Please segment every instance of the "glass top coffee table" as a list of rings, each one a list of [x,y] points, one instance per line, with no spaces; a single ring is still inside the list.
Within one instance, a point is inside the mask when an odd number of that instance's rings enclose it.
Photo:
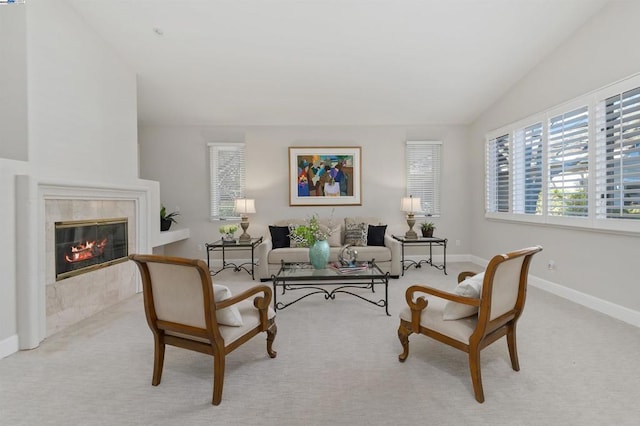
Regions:
[[[277,274],[272,276],[274,310],[281,310],[309,296],[316,294],[322,294],[326,300],[334,300],[338,293],[351,295],[377,306],[385,308],[386,315],[390,316],[388,309],[388,291],[389,273],[382,272],[375,262],[360,262],[356,268],[343,268],[333,267],[330,263],[325,269],[314,269],[310,263],[289,263],[283,262]],[[281,296],[285,296],[287,292],[304,292],[304,294],[296,293],[291,301],[277,302],[279,286],[281,290]],[[374,300],[376,284],[384,286],[384,299]]]

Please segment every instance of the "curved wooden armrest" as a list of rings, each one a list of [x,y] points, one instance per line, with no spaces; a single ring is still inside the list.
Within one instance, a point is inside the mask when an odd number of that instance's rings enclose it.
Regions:
[[[464,271],[458,274],[458,283],[459,283],[465,280],[467,278],[475,275],[478,273],[468,271]]]
[[[413,310],[412,305],[416,305],[417,301],[424,298],[418,298],[414,303],[414,293],[425,293],[448,300],[468,305],[476,306],[480,306],[480,299],[473,298],[462,296],[430,287],[417,285],[413,285],[406,290],[405,296],[408,304]]]
[[[270,287],[265,285],[257,285],[246,290],[228,299],[216,303],[216,309],[221,309],[232,305],[247,299],[256,294],[263,293],[265,296],[258,296],[254,298],[253,304],[259,311],[261,331],[265,331],[269,328],[268,309],[272,299],[272,291]]]
[[[264,297],[257,297],[254,301],[254,306],[259,309],[265,309],[271,302],[272,296],[272,292],[271,288],[265,285],[257,285],[235,295],[230,298],[216,303],[216,309],[222,309],[228,307],[237,303],[243,300],[247,299],[256,294],[264,293]],[[258,301],[260,306],[258,306]]]
[[[421,311],[427,307],[429,301],[424,297],[413,298],[416,293],[425,293],[448,300],[468,305],[476,306],[480,306],[480,299],[461,296],[456,294],[440,290],[430,287],[418,285],[412,285],[406,291],[405,296],[407,303],[411,310],[411,328],[417,333],[420,329],[420,323]]]

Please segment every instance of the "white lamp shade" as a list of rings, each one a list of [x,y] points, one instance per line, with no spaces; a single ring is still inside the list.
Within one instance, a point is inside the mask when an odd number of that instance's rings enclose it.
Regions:
[[[255,200],[253,199],[236,199],[235,202],[235,211],[238,213],[244,214],[251,213],[256,213],[255,206]]]
[[[408,212],[412,213],[421,211],[421,200],[420,198],[408,197],[404,197],[406,198],[402,198],[401,207],[401,211]]]

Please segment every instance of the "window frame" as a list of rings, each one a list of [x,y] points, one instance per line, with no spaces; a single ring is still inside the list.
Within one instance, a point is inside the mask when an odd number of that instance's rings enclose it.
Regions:
[[[486,133],[485,138],[485,201],[485,218],[492,220],[527,223],[562,227],[575,228],[600,232],[609,232],[625,234],[640,234],[640,219],[632,219],[604,218],[598,215],[598,187],[602,185],[602,170],[598,168],[598,143],[596,131],[601,124],[600,104],[609,98],[640,87],[640,73],[632,76],[549,109],[532,115],[526,118]],[[589,206],[588,214],[584,217],[558,216],[549,215],[547,209],[549,186],[548,150],[549,146],[549,120],[554,116],[574,110],[581,106],[588,106],[588,181],[587,198]],[[510,137],[511,149],[513,153],[517,132],[537,122],[543,122],[542,135],[543,172],[542,181],[542,214],[515,213],[513,201],[514,191],[514,165],[512,160],[509,183],[511,199],[509,212],[488,211],[488,203],[489,189],[487,185],[489,170],[488,145],[492,139],[508,133]]]
[[[412,140],[405,143],[405,178],[406,196],[412,196],[421,198],[421,204],[422,212],[415,214],[415,217],[440,217],[442,214],[442,173],[443,151],[443,142],[438,140],[426,140],[422,141]],[[410,147],[422,147],[426,152],[428,147],[432,150],[431,154],[439,158],[432,158],[432,172],[419,174],[418,173],[412,174],[412,160],[411,155],[418,153],[420,148],[413,150]],[[430,190],[425,188],[426,185],[432,185]],[[422,158],[425,162],[430,161],[426,158]]]
[[[218,204],[220,201],[216,198],[221,194],[218,194],[219,186],[219,153],[223,151],[238,151],[238,164],[233,165],[239,172],[237,187],[231,189],[227,188],[225,192],[235,192],[234,196],[228,199],[234,204],[235,199],[241,198],[245,198],[246,184],[246,143],[208,143],[210,183],[210,221],[239,220],[240,216],[236,213],[229,215],[220,214]]]

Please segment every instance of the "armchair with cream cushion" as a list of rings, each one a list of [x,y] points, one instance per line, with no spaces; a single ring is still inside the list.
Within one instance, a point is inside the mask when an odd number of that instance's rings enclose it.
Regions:
[[[166,344],[211,355],[214,359],[212,404],[218,405],[221,401],[225,369],[225,356],[258,334],[266,331],[267,353],[272,359],[277,355],[272,346],[276,334],[275,313],[271,307],[272,292],[270,286],[258,285],[233,296],[227,287],[212,284],[210,272],[205,261],[162,256],[133,254],[128,257],[137,264],[142,279],[145,313],[154,337],[154,363],[152,385],[156,386],[161,382]]]
[[[409,352],[409,336],[415,333],[427,336],[467,353],[475,397],[478,402],[484,402],[484,394],[482,385],[480,363],[480,351],[505,335],[513,370],[519,371],[519,364],[516,345],[516,324],[524,308],[529,266],[533,256],[542,250],[538,245],[504,254],[494,256],[480,279],[473,277],[474,273],[462,272],[458,278],[459,284],[454,292],[448,292],[421,285],[414,285],[408,288],[405,294],[407,305],[400,315],[400,325],[397,332],[404,351],[398,358],[402,363],[407,359]],[[416,296],[422,293],[428,296]]]

